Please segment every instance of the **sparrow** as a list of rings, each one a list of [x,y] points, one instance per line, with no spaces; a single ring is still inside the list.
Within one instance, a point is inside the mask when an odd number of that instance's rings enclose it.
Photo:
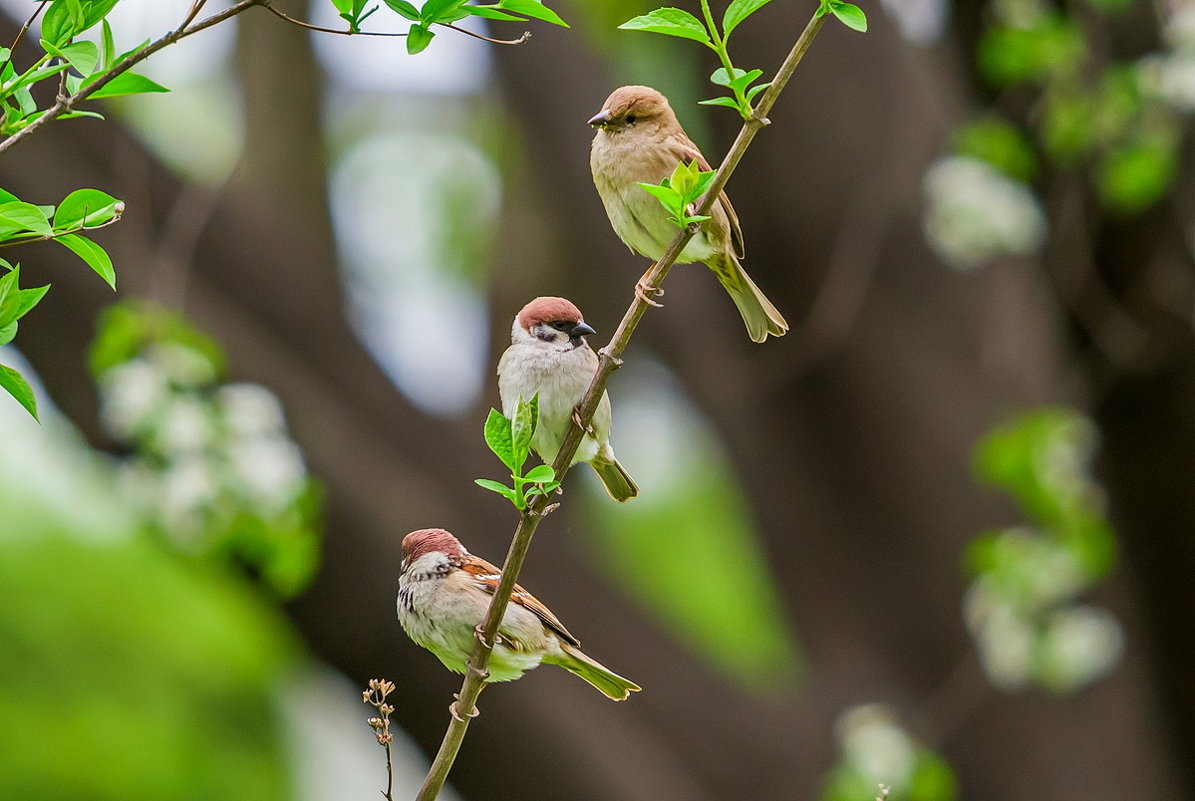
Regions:
[[[597,129],[591,146],[590,163],[593,179],[616,235],[634,252],[654,260],[659,259],[678,231],[657,199],[638,186],[638,182],[658,184],[671,175],[679,162],[696,163],[703,172],[711,169],[709,163],[682,128],[666,97],[651,87],[634,85],[617,88],[588,123]],[[753,341],[763,342],[768,335],[783,336],[790,327],[780,313],[741,267],[739,259],[743,258],[743,240],[738,218],[724,190],[710,208],[710,219],[700,223],[699,231],[683,249],[677,263],[703,262],[711,269],[734,301]],[[641,283],[638,289],[641,297],[644,289]]]
[[[529,400],[538,393],[539,420],[531,443],[534,451],[548,464],[553,462],[574,418],[576,406],[580,403],[598,367],[598,357],[584,337],[596,331],[583,321],[582,313],[573,303],[561,297],[538,297],[523,307],[513,321],[510,345],[500,359],[497,370],[500,396],[504,415],[513,418],[519,398]],[[623,502],[638,495],[638,486],[617,459],[609,441],[612,414],[609,397],[604,392],[590,425],[571,463],[586,462],[594,468],[611,498]]]
[[[404,537],[397,610],[401,625],[412,641],[435,654],[450,671],[464,673],[474,646],[477,625],[481,624],[501,576],[501,570],[489,562],[469,553],[455,536],[442,528],[414,530]],[[579,642],[547,607],[516,583],[496,637],[488,668],[488,683],[513,680],[542,663],[557,665],[580,677],[613,700],[623,700],[641,687],[606,668],[579,650]]]

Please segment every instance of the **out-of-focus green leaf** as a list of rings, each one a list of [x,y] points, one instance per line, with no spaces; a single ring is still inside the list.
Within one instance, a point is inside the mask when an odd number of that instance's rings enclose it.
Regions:
[[[665,623],[670,632],[698,655],[749,690],[763,692],[783,687],[795,691],[802,662],[784,616],[774,576],[765,556],[748,507],[734,475],[711,440],[691,432],[687,442],[694,449],[676,461],[677,480],[662,488],[645,486],[640,496],[626,505],[611,504],[604,494],[587,498],[589,518],[598,521],[599,538],[592,543],[606,572],[625,587],[626,591]],[[677,565],[680,558],[684,569],[661,569],[662,565]]]
[[[100,314],[96,337],[92,342],[88,356],[88,365],[92,376],[97,378],[116,365],[134,358],[150,343],[174,343],[199,351],[214,368],[216,378],[224,373],[226,361],[221,349],[212,339],[196,329],[176,312],[149,303],[138,301],[128,301],[107,306]]]
[[[1100,165],[1099,174],[1099,186],[1101,199],[1108,208],[1121,214],[1135,214],[1144,211],[1163,197],[1172,185],[1178,173],[1179,160],[1178,143],[1175,138],[1167,136],[1143,138],[1116,148],[1106,154]]]
[[[995,86],[1004,86],[1026,81],[1042,81],[1057,73],[1078,71],[1085,49],[1085,41],[1080,27],[1064,14],[1056,13],[1043,16],[1038,26],[1032,28],[1012,27],[993,27],[986,29],[979,41],[977,53],[980,71]]]
[[[953,133],[955,151],[962,155],[972,156],[991,165],[1001,172],[1021,182],[1029,183],[1034,179],[1037,169],[1036,157],[1031,144],[1017,127],[1006,120],[996,117],[991,117],[962,126]]]

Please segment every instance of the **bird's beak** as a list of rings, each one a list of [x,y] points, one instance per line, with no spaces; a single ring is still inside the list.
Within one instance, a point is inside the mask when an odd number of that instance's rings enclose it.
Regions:
[[[575,338],[579,338],[586,335],[594,334],[597,332],[592,327],[583,322],[579,322],[570,330],[570,337]]]
[[[595,127],[603,128],[607,126],[611,118],[610,113],[608,109],[604,109],[589,120],[588,124]]]

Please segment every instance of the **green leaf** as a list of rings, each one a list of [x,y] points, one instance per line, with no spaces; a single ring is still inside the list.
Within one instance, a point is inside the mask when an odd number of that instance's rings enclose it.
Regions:
[[[847,27],[859,32],[867,32],[867,21],[866,16],[860,8],[850,3],[832,3],[831,8],[834,15]]]
[[[0,205],[0,230],[6,227],[11,228],[15,226],[16,231],[30,231],[43,235],[49,235],[53,233],[45,213],[35,205],[18,201],[11,201]]]
[[[749,16],[771,0],[732,0],[723,17],[723,32],[725,37],[729,37],[734,28]]]
[[[700,101],[698,104],[716,106],[725,106],[738,109],[738,104],[732,97],[719,97]]]
[[[115,290],[116,286],[116,279],[114,269],[110,258],[104,249],[94,242],[77,234],[65,234],[55,237],[53,241],[57,242],[66,247],[81,258]]]
[[[169,89],[142,75],[130,72],[126,72],[118,75],[100,89],[90,95],[90,99],[124,96],[144,93],[169,92]]]
[[[511,421],[496,410],[491,408],[483,430],[486,443],[491,450],[503,463],[515,472],[520,465],[515,464],[515,459],[511,427]]]
[[[49,285],[37,288],[32,288],[23,290],[19,288],[19,264],[10,271],[0,277],[0,326],[7,327],[22,317],[37,304],[49,289]]]
[[[55,0],[43,15],[42,24],[42,37],[56,47],[60,47],[68,42],[85,28],[86,20],[83,9],[78,0]]]
[[[115,52],[113,36],[109,22],[105,18],[101,28],[101,57],[100,64],[105,70],[112,66]]]
[[[666,209],[677,214],[683,207],[682,196],[675,190],[670,187],[659,185],[650,184],[645,182],[639,182],[638,185],[645,191],[656,197],[664,205]]]
[[[489,490],[500,494],[513,501],[516,495],[516,491],[504,484],[490,479],[479,478],[474,480],[477,485]]]
[[[419,24],[412,24],[406,40],[408,54],[413,55],[422,52],[430,43],[434,37],[434,33],[426,28],[421,27]]]
[[[517,404],[515,415],[511,422],[512,441],[515,455],[520,465],[525,461],[534,431],[538,423],[538,393],[529,401],[525,401],[520,397]]]
[[[18,328],[18,322],[13,322],[0,328],[0,346],[8,344],[15,338]]]
[[[676,8],[661,8],[644,15],[636,17],[618,26],[622,30],[639,30],[690,39],[707,44],[711,42],[709,34],[702,23],[690,13]]]
[[[0,386],[16,399],[34,418],[38,419],[36,398],[31,388],[19,372],[12,368],[0,364]]]
[[[485,5],[487,6],[464,6],[472,15],[485,18],[506,21],[526,21],[525,17],[521,17],[498,10],[496,6]]]
[[[746,99],[749,101],[753,100],[755,96],[767,89],[772,83],[771,81],[759,84],[749,89],[745,94]]]
[[[448,15],[466,2],[466,0],[427,0],[423,6],[419,13],[419,19],[426,24],[430,24],[438,21]]]
[[[83,0],[84,22],[83,30],[86,30],[96,24],[109,13],[119,0]]]
[[[65,45],[59,48],[45,41],[42,42],[44,49],[69,61],[72,67],[81,75],[86,76],[94,72],[99,60],[99,51],[94,43],[85,40]]]
[[[412,21],[420,21],[420,16],[418,9],[411,3],[406,0],[384,0],[387,6],[401,16]]]
[[[69,194],[59,205],[53,219],[54,228],[57,232],[86,226],[97,226],[110,221],[117,216],[116,208],[120,201],[104,192],[93,189],[79,189]]]
[[[553,469],[550,465],[542,464],[535,467],[524,476],[525,480],[531,483],[544,484],[555,480],[555,474]]]
[[[552,10],[536,0],[500,0],[499,7],[506,10],[525,15],[525,16],[558,25],[566,28],[571,27]]]

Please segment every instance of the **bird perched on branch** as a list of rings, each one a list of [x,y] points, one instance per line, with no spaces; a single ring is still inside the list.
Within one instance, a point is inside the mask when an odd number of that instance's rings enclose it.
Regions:
[[[596,331],[583,321],[582,313],[573,303],[561,297],[538,297],[522,308],[512,324],[512,343],[502,356],[498,365],[499,388],[504,414],[513,418],[519,397],[529,400],[538,393],[539,419],[532,441],[532,448],[548,465],[555,459],[572,422],[575,412],[598,368],[598,357],[583,337]],[[638,495],[638,486],[617,459],[609,442],[611,423],[611,403],[604,392],[590,425],[571,463],[585,461],[594,468],[610,496],[621,503]]]
[[[671,175],[678,163],[696,163],[703,172],[711,169],[704,156],[683,130],[665,95],[647,86],[623,86],[612,93],[589,123],[598,129],[591,145],[590,165],[595,184],[616,234],[632,251],[657,261],[679,232],[657,200],[637,183],[659,184]],[[743,240],[738,218],[724,190],[709,209],[710,219],[704,221],[676,261],[680,263],[704,262],[715,274],[736,305],[754,342],[763,342],[768,335],[783,336],[789,324],[738,263],[743,256]],[[645,289],[641,281],[638,289],[641,295]]]
[[[404,539],[397,608],[401,625],[414,642],[435,654],[448,669],[463,674],[475,644],[475,629],[482,622],[501,577],[500,568],[469,553],[455,536],[443,529],[412,530]],[[581,651],[579,642],[547,607],[516,583],[496,637],[489,664],[487,682],[511,681],[542,663],[557,665],[580,677],[613,700],[623,700],[641,687],[607,669]]]

